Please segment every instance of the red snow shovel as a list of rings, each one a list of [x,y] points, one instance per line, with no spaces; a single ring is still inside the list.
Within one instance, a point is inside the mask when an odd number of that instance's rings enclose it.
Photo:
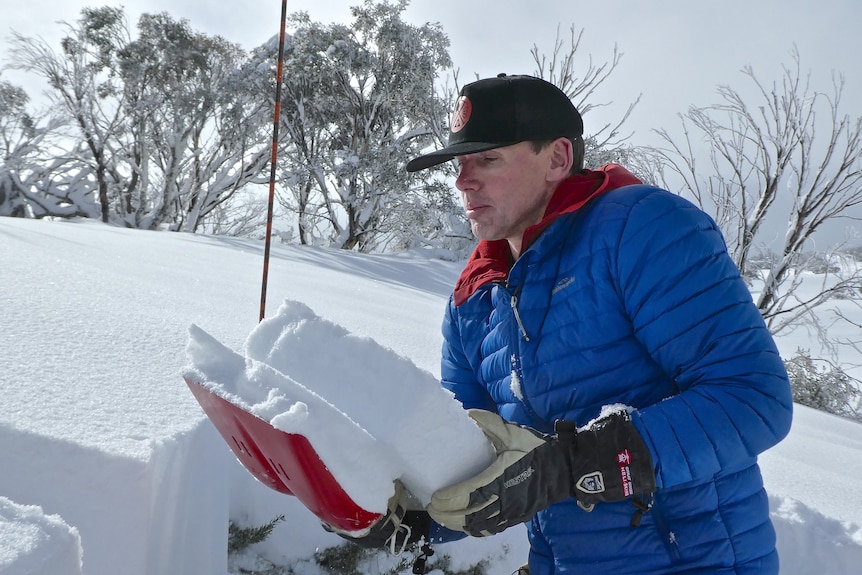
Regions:
[[[274,427],[264,420],[217,395],[189,377],[184,376],[186,383],[206,414],[243,466],[260,482],[277,491],[294,496],[323,522],[336,529],[344,531],[358,531],[368,528],[380,518],[381,514],[367,511],[354,502],[326,467],[309,441],[302,435],[284,432]]]

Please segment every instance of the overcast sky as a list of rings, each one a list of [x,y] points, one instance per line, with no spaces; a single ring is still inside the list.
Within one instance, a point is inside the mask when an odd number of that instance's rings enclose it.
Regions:
[[[855,60],[862,51],[862,2],[855,0],[724,0],[720,3],[677,0],[609,0],[602,2],[546,0],[412,0],[405,17],[415,23],[440,22],[451,41],[450,52],[463,80],[500,73],[530,73],[535,69],[529,51],[535,43],[543,53],[550,53],[558,25],[566,33],[571,25],[585,30],[581,53],[599,63],[610,60],[615,43],[624,56],[617,70],[596,97],[603,103],[614,102],[605,112],[617,118],[640,93],[643,97],[628,125],[645,139],[651,128],[676,126],[675,115],[693,105],[703,106],[716,102],[716,85],[748,86],[739,70],[750,63],[761,80],[779,79],[782,63],[789,63],[794,43],[800,50],[803,69],[812,71],[816,87],[829,90],[832,70],[846,74],[845,111],[856,117],[861,114],[857,102],[862,101],[862,81]],[[29,36],[39,35],[52,42],[61,37],[58,20],[75,21],[82,7],[122,3],[132,23],[143,12],[168,11],[172,16],[188,19],[193,28],[211,34],[218,34],[251,49],[279,32],[280,0],[205,1],[179,0],[127,0],[117,3],[94,0],[8,0],[4,4],[0,37],[7,40],[10,28]],[[318,22],[350,21],[349,7],[361,0],[288,0],[288,12],[305,10]]]

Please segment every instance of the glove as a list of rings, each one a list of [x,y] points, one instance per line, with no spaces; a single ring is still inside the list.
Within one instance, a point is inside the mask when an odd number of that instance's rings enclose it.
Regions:
[[[435,492],[428,507],[429,515],[440,524],[476,536],[485,536],[501,532],[511,526],[528,521],[537,511],[574,496],[582,507],[590,509],[594,503],[620,501],[635,495],[652,493],[655,489],[655,475],[650,452],[632,423],[629,413],[621,411],[596,421],[589,428],[578,431],[574,422],[558,421],[555,425],[555,435],[544,435],[532,429],[507,422],[493,412],[470,409],[470,414],[493,444],[497,453],[495,461],[486,469],[470,479]]]
[[[395,493],[388,502],[386,514],[370,527],[369,531],[363,535],[358,536],[352,533],[338,530],[324,523],[323,528],[355,544],[368,549],[388,549],[393,555],[398,555],[423,539],[427,541],[432,522],[430,517],[426,511],[419,509],[408,509],[419,505],[411,502],[412,498],[399,480],[395,480]]]

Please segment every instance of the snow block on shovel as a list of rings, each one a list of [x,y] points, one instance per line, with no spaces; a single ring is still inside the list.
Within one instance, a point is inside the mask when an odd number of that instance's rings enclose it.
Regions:
[[[295,496],[323,522],[336,529],[352,532],[365,530],[375,523],[382,515],[365,510],[354,502],[326,467],[311,444],[303,435],[285,432],[274,427],[270,423],[217,395],[186,374],[183,378],[206,414],[242,465],[260,482],[277,491]]]

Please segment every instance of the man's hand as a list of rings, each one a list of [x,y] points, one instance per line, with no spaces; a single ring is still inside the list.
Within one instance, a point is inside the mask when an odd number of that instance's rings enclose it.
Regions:
[[[337,534],[347,540],[362,547],[372,549],[387,549],[393,554],[397,555],[420,541],[423,537],[427,540],[431,525],[431,518],[425,510],[408,509],[415,506],[409,503],[410,498],[400,481],[395,481],[395,493],[389,500],[386,514],[373,525],[367,533],[360,535],[341,531],[324,524],[324,528]]]
[[[550,436],[541,434],[534,430],[507,422],[494,413],[480,410],[470,410],[470,415],[493,443],[497,453],[495,461],[479,474],[461,483],[439,490],[433,494],[427,510],[432,518],[446,527],[463,531],[474,536],[484,536],[498,533],[513,525],[530,520],[535,513],[557,502],[574,496],[584,507],[603,501],[619,501],[636,494],[651,493],[655,488],[655,477],[650,454],[626,412],[618,412],[595,422],[589,429],[578,431],[574,422],[558,421],[555,427],[557,434]]]

